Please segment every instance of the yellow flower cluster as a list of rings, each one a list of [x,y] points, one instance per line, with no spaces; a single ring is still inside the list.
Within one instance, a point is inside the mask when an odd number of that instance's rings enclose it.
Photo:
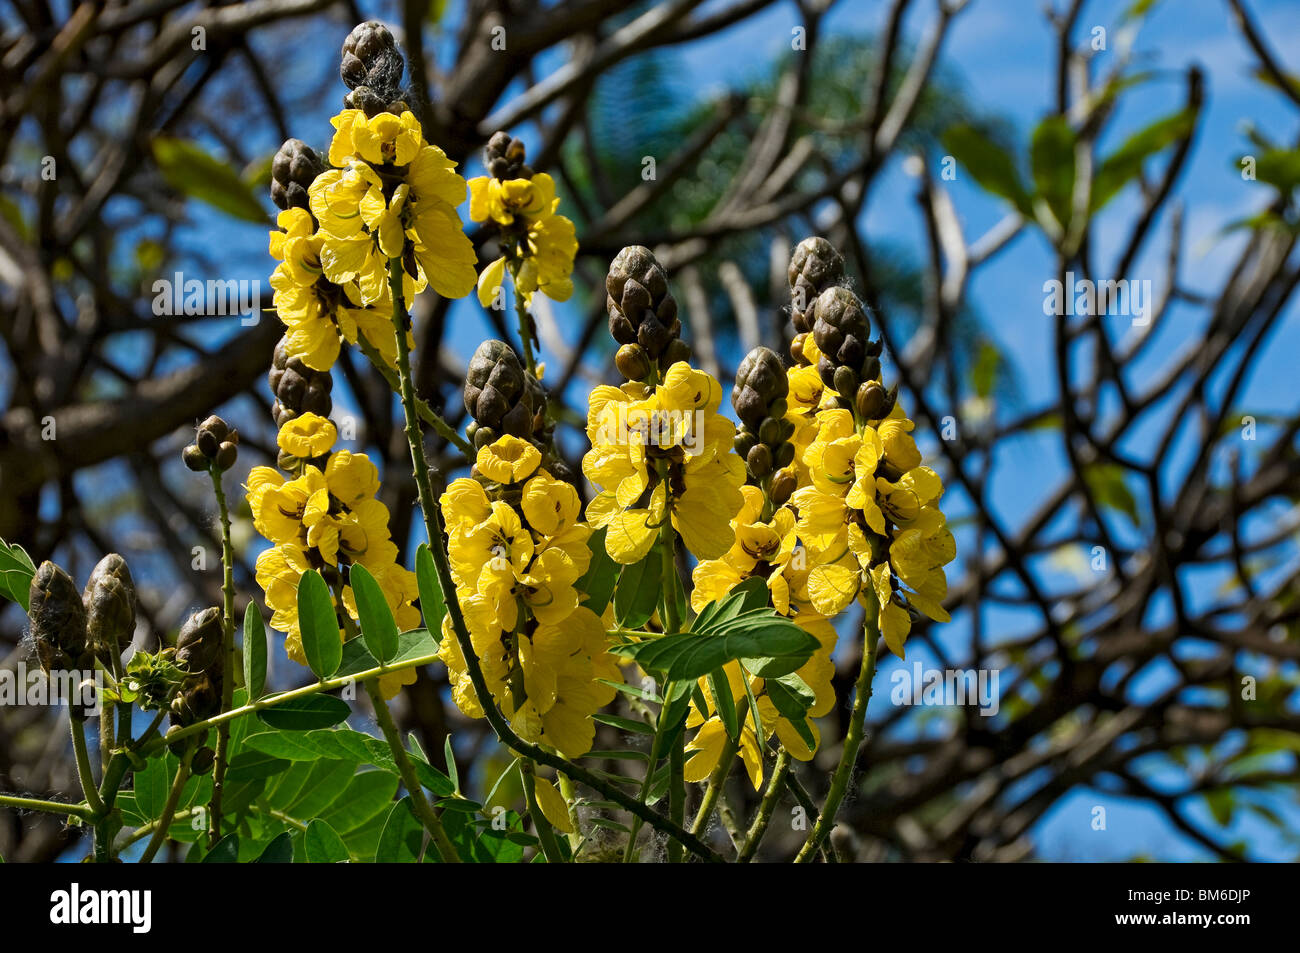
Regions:
[[[539,291],[555,301],[567,301],[573,290],[571,275],[578,246],[573,221],[557,213],[560,200],[556,197],[554,181],[549,174],[539,173],[529,178],[503,180],[484,176],[469,180],[470,203],[469,216],[475,222],[493,221],[515,239],[506,253],[518,261],[512,274],[526,303],[531,303],[532,295]],[[503,287],[508,255],[502,255],[484,269],[478,280],[478,297],[483,307],[491,307],[498,288]]]
[[[764,577],[772,606],[819,640],[821,646],[797,673],[813,692],[815,700],[807,712],[815,742],[819,737],[812,719],[828,714],[835,702],[832,655],[836,644],[836,633],[828,618],[814,609],[808,589],[809,567],[808,549],[799,542],[795,512],[788,506],[778,507],[770,519],[764,519],[765,497],[761,489],[747,484],[741,488],[745,503],[731,523],[735,542],[723,558],[699,562],[693,573],[692,607],[699,613],[709,602],[720,600],[747,579],[757,576]],[[721,757],[726,740],[725,727],[715,712],[711,688],[705,679],[700,683],[711,711],[703,713],[693,706],[686,726],[701,728],[686,748],[695,753],[686,764],[685,778],[691,781],[706,780]],[[756,701],[765,738],[775,733],[787,751],[800,760],[810,760],[818,745],[809,746],[790,722],[780,714],[764,690],[764,679],[750,676],[750,688]],[[762,760],[755,720],[751,711],[742,730],[740,753],[755,790],[762,781]],[[725,667],[734,699],[746,697],[740,665],[734,661]]]
[[[380,488],[377,469],[365,454],[333,449],[338,434],[331,420],[306,412],[282,425],[277,440],[280,449],[304,462],[292,478],[269,466],[254,467],[248,476],[247,497],[256,529],[274,545],[258,557],[255,576],[266,594],[266,604],[273,610],[272,627],[286,634],[286,651],[291,659],[306,665],[298,619],[297,588],[303,574],[313,568],[341,587],[342,608],[353,620],[359,618],[351,587],[345,584],[347,568],[362,564],[377,580],[401,631],[418,627],[422,616],[412,603],[419,597],[415,574],[397,564],[398,549],[390,538],[388,509],[374,497]],[[408,669],[380,678],[384,697],[391,697],[415,678],[414,670]]]
[[[619,387],[601,385],[590,394],[587,432],[591,447],[582,460],[583,473],[600,491],[587,506],[587,519],[596,527],[606,527],[606,552],[620,564],[636,563],[648,554],[665,520],[669,518],[687,549],[699,559],[716,559],[726,554],[736,540],[730,522],[743,503],[740,489],[745,477],[744,462],[731,450],[736,427],[718,412],[722,389],[712,376],[681,361],[670,366],[658,387],[631,381]]]
[[[391,259],[402,261],[402,298],[408,302],[428,285],[445,298],[463,298],[474,288],[476,256],[455,209],[466,197],[466,183],[442,150],[424,141],[418,121],[408,110],[399,116],[384,112],[368,119],[362,110],[348,109],[331,119],[336,130],[328,153],[332,167],[316,177],[308,190],[309,211],[295,207],[281,213],[270,239],[270,253],[281,262],[271,279],[277,312],[289,329],[288,344],[291,356],[300,356],[308,366],[325,372],[333,366],[342,340],[354,345],[360,333],[392,364],[396,354],[396,336],[391,324],[392,298],[388,270]]]
[[[885,419],[858,421],[852,411],[834,405],[833,393],[814,388],[817,355],[813,352],[811,365],[789,370],[792,397],[787,418],[795,421],[801,482],[791,501],[798,513],[797,530],[814,555],[807,585],[813,609],[828,617],[840,612],[854,599],[874,592],[880,630],[890,650],[902,658],[911,623],[910,607],[939,622],[950,621],[941,603],[948,590],[944,566],[955,557],[955,544],[938,502],[944,490],[939,476],[924,464],[911,434],[914,425],[896,401]],[[804,343],[804,358],[815,345],[810,334]]]
[[[541,469],[541,453],[529,442],[507,435],[478,450],[475,467],[482,479],[460,478],[450,483],[440,501],[447,534],[451,570],[473,646],[493,698],[522,739],[554,747],[568,757],[578,757],[590,750],[596,729],[590,716],[613,699],[616,689],[597,680],[622,681],[619,667],[606,650],[606,630],[600,618],[582,605],[575,584],[590,566],[589,526],[580,521],[580,500],[574,487]],[[470,717],[484,717],[448,617],[439,655],[448,667],[454,702]],[[490,481],[492,495],[481,481]]]

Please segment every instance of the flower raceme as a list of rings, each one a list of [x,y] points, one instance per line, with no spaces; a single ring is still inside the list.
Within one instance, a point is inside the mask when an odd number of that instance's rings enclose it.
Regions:
[[[532,296],[539,291],[554,301],[567,301],[573,292],[571,275],[578,246],[573,221],[557,213],[560,202],[551,175],[533,172],[522,164],[524,146],[504,133],[495,134],[484,155],[492,175],[473,178],[468,183],[470,197],[469,218],[476,222],[490,222],[498,229],[503,254],[485,267],[478,280],[478,297],[483,307],[491,307],[508,269],[526,305],[531,304]]]
[[[359,618],[351,586],[346,584],[347,570],[361,564],[375,576],[401,630],[419,627],[421,616],[413,604],[419,595],[414,574],[397,564],[398,549],[390,538],[388,509],[375,498],[380,486],[377,469],[365,454],[333,449],[338,434],[331,420],[306,412],[284,423],[277,438],[280,449],[300,461],[297,475],[289,477],[269,466],[254,467],[247,480],[247,498],[257,531],[273,544],[256,561],[256,578],[266,594],[267,606],[273,611],[272,626],[286,635],[286,651],[292,660],[306,664],[298,618],[297,589],[303,573],[312,568],[339,584],[335,608],[355,620]],[[381,677],[381,687],[386,697],[393,697],[402,685],[414,682],[414,671],[406,670]]]
[[[722,391],[716,379],[682,361],[670,366],[659,386],[635,382],[595,388],[590,394],[587,433],[592,446],[582,461],[583,472],[600,491],[587,507],[587,517],[593,526],[607,528],[606,545],[610,557],[622,564],[636,563],[648,554],[664,521],[669,519],[688,550],[700,559],[720,558],[734,542],[730,521],[743,502],[739,489],[744,480],[744,464],[732,450],[735,426],[718,412]]]
[[[574,586],[590,566],[590,527],[579,520],[581,505],[575,488],[541,468],[542,452],[528,442],[508,434],[478,450],[474,477],[457,479],[448,486],[440,502],[447,533],[451,569],[473,646],[494,700],[524,740],[548,745],[573,758],[590,751],[595,728],[590,716],[613,699],[616,689],[597,680],[621,681],[620,669],[606,650],[606,629],[600,618],[580,604],[581,595]],[[445,621],[440,656],[448,667],[454,702],[469,717],[484,717],[449,619]]]
[[[331,120],[336,129],[328,155],[330,168],[308,171],[296,185],[305,195],[305,207],[292,206],[282,211],[270,236],[270,252],[280,263],[271,279],[277,312],[288,329],[288,351],[316,370],[330,370],[342,343],[356,344],[361,334],[391,366],[397,353],[388,265],[394,258],[401,262],[401,292],[406,303],[427,286],[448,299],[467,296],[476,282],[476,256],[455,208],[466,198],[466,183],[442,150],[424,141],[418,121],[411,112],[383,112],[369,118],[361,109],[345,109]],[[297,145],[295,168],[302,173],[305,147]]]

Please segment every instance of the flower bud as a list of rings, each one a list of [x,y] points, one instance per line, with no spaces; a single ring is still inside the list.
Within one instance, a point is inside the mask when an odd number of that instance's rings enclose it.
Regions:
[[[643,381],[649,376],[651,369],[651,364],[645,349],[638,344],[625,344],[620,347],[615,356],[615,364],[620,374],[626,379],[632,381]]]
[[[507,132],[497,131],[490,139],[484,151],[484,163],[490,175],[499,180],[505,180],[525,178],[533,178],[533,170],[524,164],[525,156],[525,146],[521,139],[510,136]]]
[[[404,61],[391,32],[380,21],[367,21],[356,26],[345,40],[341,52],[340,76],[352,92],[368,86],[376,97],[387,102],[398,95],[404,69]]]
[[[185,447],[182,453],[182,459],[186,467],[195,472],[204,472],[209,467],[209,461],[197,445],[192,444]]]
[[[798,481],[794,473],[787,469],[781,469],[773,476],[770,486],[770,494],[771,502],[776,506],[780,506],[787,502],[797,487]],[[791,452],[793,458],[793,446],[787,444]]]
[[[642,246],[629,246],[622,249],[612,262],[606,279],[607,303],[610,333],[619,344],[639,343],[652,360],[658,361],[674,341],[680,338],[681,326],[677,313],[677,304],[668,287],[666,274],[649,249]]]
[[[772,454],[767,445],[760,443],[753,446],[746,455],[746,465],[749,472],[755,479],[760,481],[772,473]]]
[[[290,138],[283,143],[273,158],[272,167],[271,197],[276,206],[284,210],[294,207],[309,209],[308,190],[324,166],[317,154],[301,140]]]
[[[888,398],[885,388],[877,380],[868,380],[859,387],[855,401],[855,408],[860,418],[864,420],[874,420],[881,419],[887,411],[885,409]]]
[[[190,768],[192,775],[201,776],[208,774],[212,770],[215,759],[215,753],[213,749],[207,745],[197,750],[190,762]]]
[[[309,412],[327,418],[332,410],[332,376],[327,372],[317,371],[304,364],[299,357],[289,355],[285,338],[281,338],[274,349],[272,367],[267,378],[276,399],[273,408],[273,414],[277,428],[298,415]]]
[[[844,260],[837,250],[825,239],[818,237],[809,237],[799,243],[792,255],[788,271],[788,278],[792,296],[791,320],[797,332],[806,333],[813,328],[808,312],[815,300],[826,290],[840,283],[844,277]]]
[[[47,673],[54,669],[68,669],[86,667],[88,643],[86,612],[81,596],[69,574],[51,561],[46,560],[37,568],[30,585],[28,614],[31,632],[41,666]]]
[[[223,634],[221,610],[216,607],[210,607],[190,616],[181,628],[177,639],[175,659],[177,667],[189,673],[207,672],[219,667],[223,645]]]
[[[110,657],[121,655],[132,642],[135,630],[136,593],[128,566],[121,555],[112,553],[105,556],[92,571],[82,596],[87,615],[87,630],[90,646],[97,656],[112,668]]]
[[[220,444],[215,459],[215,464],[218,470],[223,472],[230,469],[235,464],[237,457],[237,445],[229,440]]]

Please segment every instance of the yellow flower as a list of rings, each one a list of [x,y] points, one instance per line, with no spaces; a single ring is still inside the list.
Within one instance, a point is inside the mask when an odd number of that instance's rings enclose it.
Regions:
[[[501,225],[513,225],[516,216],[535,219],[552,214],[558,205],[553,177],[545,173],[538,173],[530,179],[501,180],[489,177],[476,177],[468,182],[470,197],[470,219],[479,222],[491,220]]]
[[[484,477],[496,483],[509,484],[520,482],[533,474],[541,463],[541,452],[529,442],[506,434],[490,444],[479,449],[476,458],[476,468]]]
[[[351,157],[358,157],[373,165],[406,165],[412,161],[423,142],[421,127],[411,111],[404,111],[400,117],[386,111],[368,119],[360,109],[346,109],[330,120],[336,129],[329,151],[329,162],[335,166],[343,166]]]
[[[567,301],[573,290],[571,275],[578,247],[574,222],[556,213],[559,203],[551,176],[541,172],[528,179],[500,180],[488,177],[478,177],[469,181],[471,221],[492,221],[507,231],[503,238],[515,260],[511,272],[526,303],[539,291],[555,301]],[[507,257],[503,255],[488,265],[477,278],[478,298],[483,307],[491,307],[505,276]]]
[[[315,458],[329,452],[337,438],[337,430],[333,422],[314,413],[306,412],[288,421],[281,427],[277,437],[277,446],[288,454],[304,459]]]

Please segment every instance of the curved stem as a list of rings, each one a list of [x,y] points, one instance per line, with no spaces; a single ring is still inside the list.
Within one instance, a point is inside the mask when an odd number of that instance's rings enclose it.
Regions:
[[[209,471],[218,507],[222,544],[223,584],[223,662],[221,711],[232,708],[235,665],[234,614],[233,548],[231,542],[229,509],[222,484],[221,472],[214,463],[209,463]],[[213,771],[213,786],[209,812],[210,822],[209,847],[215,846],[220,837],[223,798],[229,746],[230,726],[228,722],[218,726]]]
[[[515,294],[515,301],[518,324],[518,329],[525,361],[527,372],[535,377],[537,365],[534,354],[532,340],[532,326],[531,319],[523,293],[519,290],[518,277],[518,262],[511,262],[511,276]]]
[[[83,795],[93,815],[99,816],[107,812],[94,781],[86,741],[84,721],[77,717],[70,717],[70,729],[79,781],[83,791]]]
[[[92,816],[90,811],[84,806],[54,801],[0,794],[0,806],[8,807],[17,810],[28,810],[67,815],[85,820],[90,820]]]
[[[759,806],[758,811],[745,838],[744,843],[738,854],[737,863],[749,863],[755,854],[765,834],[785,786],[786,778],[790,768],[791,759],[789,753],[782,747],[778,754],[772,775]]]
[[[839,762],[833,777],[825,802],[811,834],[796,857],[796,863],[807,862],[817,851],[828,836],[841,803],[846,793],[852,776],[863,734],[867,707],[871,695],[879,642],[879,635],[873,622],[873,608],[868,604],[864,626],[864,652],[858,679],[855,686],[855,698]]]
[[[366,680],[365,686],[374,706],[377,721],[390,748],[403,783],[411,799],[412,805],[418,818],[429,833],[443,863],[459,863],[460,859],[436,812],[426,797],[409,757],[404,747],[388,706],[380,691],[377,678]]]
[[[143,864],[151,862],[167,838],[182,793],[190,773],[190,764],[195,749],[192,742],[183,754],[162,812],[157,820],[152,836],[138,862]]]

